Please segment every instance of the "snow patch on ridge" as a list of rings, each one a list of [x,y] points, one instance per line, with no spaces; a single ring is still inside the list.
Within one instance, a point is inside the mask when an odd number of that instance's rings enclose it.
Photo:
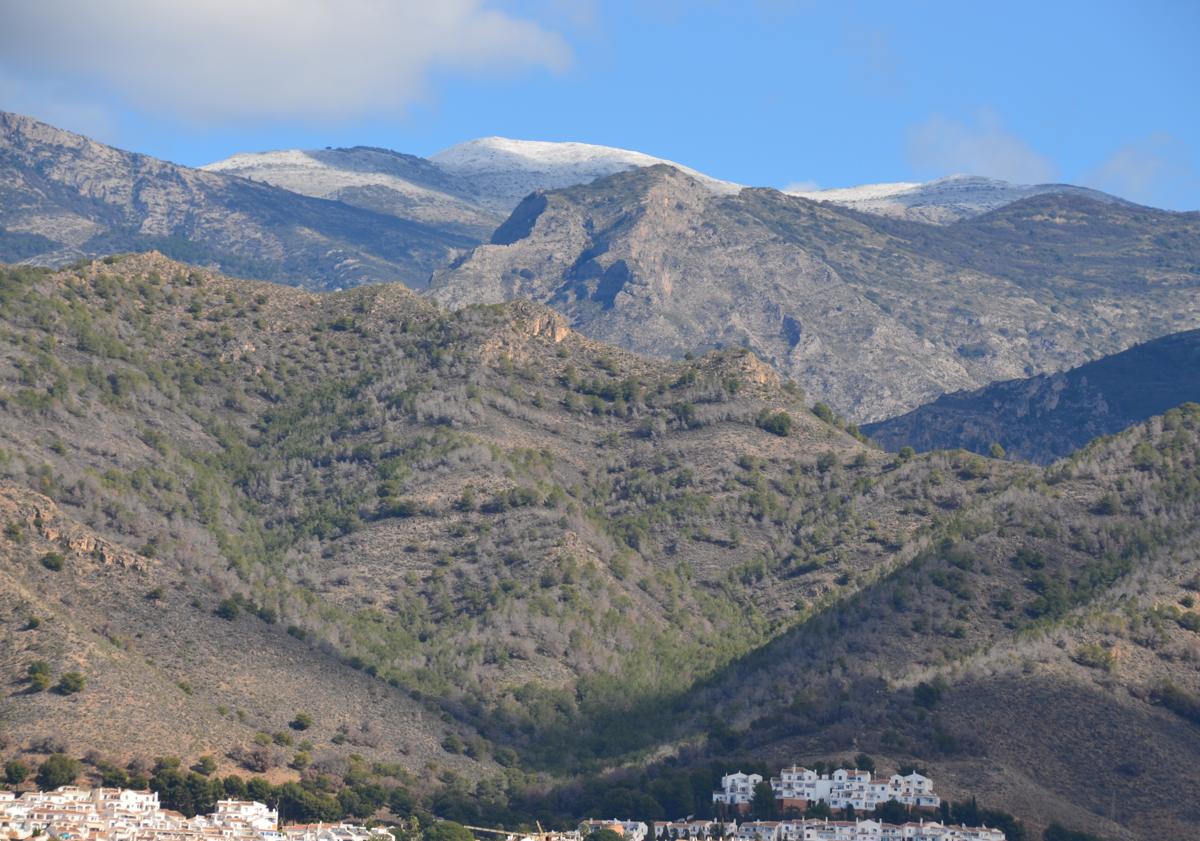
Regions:
[[[1090,189],[1060,184],[1021,185],[979,176],[953,175],[923,183],[905,182],[875,184],[810,191],[785,190],[787,194],[817,201],[828,202],[864,212],[940,224],[945,224],[976,216],[1028,197],[1052,193],[1083,195],[1103,201],[1116,201],[1114,197]]]
[[[588,183],[602,177],[643,167],[664,164],[682,171],[716,192],[733,193],[742,189],[742,185],[720,180],[678,163],[639,152],[612,147],[583,143],[518,140],[500,137],[485,137],[458,144],[433,155],[430,160],[445,171],[476,184],[481,201],[500,200],[512,206],[523,197],[536,190],[556,189]]]

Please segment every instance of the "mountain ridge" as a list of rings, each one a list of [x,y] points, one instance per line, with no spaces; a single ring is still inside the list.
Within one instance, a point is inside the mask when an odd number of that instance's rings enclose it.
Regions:
[[[976,391],[949,393],[904,415],[863,426],[863,432],[891,451],[909,445],[923,450],[961,448],[984,454],[997,443],[1012,457],[1046,464],[1065,456],[1098,437],[1114,434],[1184,402],[1200,402],[1200,331],[1189,331],[1159,338],[1066,371],[992,384]]]
[[[647,354],[677,358],[705,347],[744,345],[856,422],[881,420],[948,392],[1083,361],[1098,351],[1116,352],[1140,340],[1198,325],[1200,317],[1193,294],[1200,258],[1195,247],[1198,217],[1064,195],[1034,196],[952,225],[938,226],[866,214],[765,189],[745,189],[735,195],[716,195],[678,170],[656,166],[526,198],[494,236],[434,275],[428,294],[450,307],[527,297],[554,306],[585,334]]]
[[[17,256],[28,262],[62,265],[80,257],[151,248],[170,251],[195,263],[216,265],[232,273],[325,288],[396,279],[420,287],[434,266],[442,263],[452,252],[479,241],[463,234],[334,201],[318,199],[241,178],[186,168],[131,152],[125,152],[19,115],[0,112],[0,165],[5,177],[0,187],[0,244],[11,242],[16,254],[0,253],[0,258]],[[12,238],[25,236],[24,245]]]

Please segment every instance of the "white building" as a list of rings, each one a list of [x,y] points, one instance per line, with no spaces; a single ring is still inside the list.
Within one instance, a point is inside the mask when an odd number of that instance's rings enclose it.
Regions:
[[[614,831],[628,841],[645,841],[650,830],[646,823],[640,821],[615,819],[609,820],[589,819],[580,823],[579,832],[585,837],[592,832],[605,829]]]
[[[780,822],[779,841],[1005,841],[1005,834],[1000,830],[984,827],[949,826],[933,821],[910,822],[900,825],[883,823],[872,820],[844,821],[809,819]]]
[[[732,836],[736,833],[737,827],[735,823],[723,824],[717,821],[698,819],[667,822],[657,822],[653,823],[654,838],[660,841],[669,841],[673,839],[719,839]]]
[[[157,794],[123,789],[88,789],[66,786],[51,792],[27,792],[19,796],[0,792],[0,839],[19,841],[37,836],[75,841],[392,841],[389,833],[351,824],[340,824],[291,827],[279,830],[277,812],[261,803],[231,800],[218,801],[216,812],[191,818],[161,808]]]
[[[739,811],[746,811],[753,799],[755,786],[763,781],[763,776],[756,774],[746,774],[739,771],[734,773],[725,775],[721,779],[721,789],[713,793],[713,803],[722,804]]]
[[[738,827],[736,835],[737,841],[781,841],[781,823],[776,821],[748,821],[741,823]]]
[[[785,813],[790,810],[803,811],[811,804],[821,802],[828,804],[830,808],[841,810],[851,806],[857,811],[870,811],[891,800],[895,800],[905,805],[927,808],[937,808],[941,800],[933,791],[932,780],[914,772],[903,776],[896,774],[888,778],[873,778],[869,772],[855,769],[837,769],[831,774],[818,775],[814,770],[796,766],[781,771],[780,776],[770,781],[776,799]]]
[[[383,828],[370,828],[347,823],[323,824],[313,824],[284,826],[279,833],[285,841],[370,841],[375,838],[381,841],[392,841],[392,835]]]
[[[217,804],[217,810],[210,817],[213,823],[220,826],[244,825],[260,831],[277,830],[279,822],[277,811],[268,807],[264,804],[252,801],[220,800]]]

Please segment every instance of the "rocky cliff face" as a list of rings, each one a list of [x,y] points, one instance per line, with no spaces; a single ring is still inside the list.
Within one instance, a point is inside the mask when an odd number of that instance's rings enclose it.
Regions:
[[[1200,401],[1200,331],[1189,331],[1158,339],[1064,372],[1003,382],[973,391],[950,394],[904,415],[864,427],[864,432],[893,451],[908,444],[921,450],[962,448],[985,454],[997,442],[1013,457],[1045,464],[1069,454],[1098,436],[1113,434],[1183,403]]]
[[[721,194],[672,167],[655,166],[567,189],[528,196],[489,242],[435,275],[430,294],[451,306],[525,298],[549,303],[587,335],[647,354],[675,357],[716,346],[744,345],[820,399],[860,421],[877,420],[912,408],[943,393],[1077,364],[1098,353],[1119,351],[1136,342],[1200,324],[1195,288],[1200,281],[1200,218],[1069,195],[1036,196],[954,225],[935,226],[868,215],[767,190],[747,189],[735,195]]]
[[[414,286],[423,286],[433,268],[445,262],[453,251],[476,243],[470,235],[335,202],[321,200],[224,174],[203,172],[113,148],[19,115],[0,113],[0,260],[57,266],[85,256],[154,248],[190,262],[215,266],[240,276],[278,280],[319,290],[395,279]]]

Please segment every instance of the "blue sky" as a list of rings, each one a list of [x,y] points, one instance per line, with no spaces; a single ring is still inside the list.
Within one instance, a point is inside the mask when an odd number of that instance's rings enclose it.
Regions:
[[[174,4],[145,0],[0,2],[0,108],[28,113],[129,149],[195,166],[243,150],[365,144],[425,155],[468,138],[494,134],[528,139],[577,140],[636,149],[684,163],[718,177],[749,184],[838,186],[877,181],[919,180],[962,171],[1022,181],[1058,180],[1099,187],[1133,199],[1175,209],[1200,209],[1200,3],[1189,0],[1146,2],[843,2],[620,0],[439,0],[436,4],[380,0],[222,0]]]

